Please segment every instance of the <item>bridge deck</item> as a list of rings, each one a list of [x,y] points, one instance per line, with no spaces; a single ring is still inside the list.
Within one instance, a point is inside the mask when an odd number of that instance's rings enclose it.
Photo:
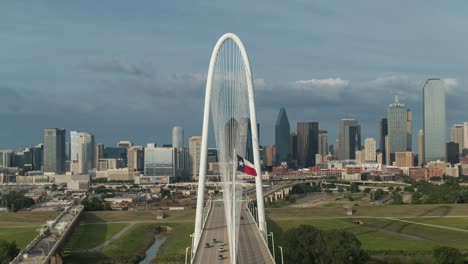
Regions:
[[[201,237],[200,244],[194,263],[230,263],[229,252],[230,248],[228,244],[228,238],[224,207],[222,202],[218,201],[213,204],[212,209]],[[260,264],[265,263],[272,264],[274,263],[265,244],[262,240],[260,233],[252,217],[246,209],[245,203],[243,204],[241,214],[243,218],[240,221],[238,259],[238,264]],[[219,250],[219,243],[213,244],[211,239],[215,239],[224,242],[224,252],[220,253]],[[218,255],[223,254],[223,259],[218,261]],[[210,247],[206,248],[204,243],[210,243]]]

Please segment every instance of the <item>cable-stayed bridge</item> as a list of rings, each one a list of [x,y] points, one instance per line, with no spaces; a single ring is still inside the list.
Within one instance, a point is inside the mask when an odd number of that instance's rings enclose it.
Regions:
[[[227,33],[218,40],[213,50],[209,66],[206,87],[202,137],[196,217],[191,252],[191,263],[274,263],[273,257],[270,253],[267,244],[267,235],[261,172],[254,90],[249,59],[245,48],[241,40],[235,34]],[[208,134],[210,123],[211,116],[218,154],[222,191],[222,199],[207,202],[205,207],[205,188],[208,140]],[[245,173],[255,178],[255,191],[256,204],[255,217],[248,211],[246,202],[242,200],[244,179]]]

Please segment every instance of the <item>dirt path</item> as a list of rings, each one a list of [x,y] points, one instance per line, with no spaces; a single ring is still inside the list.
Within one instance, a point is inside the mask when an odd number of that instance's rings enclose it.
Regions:
[[[390,217],[386,217],[386,219],[398,221],[407,223],[421,225],[426,226],[439,228],[451,230],[463,232],[468,232],[468,230],[458,228],[443,226],[430,224],[418,222],[406,220],[395,218]]]
[[[73,251],[71,252],[93,252],[100,251],[100,250],[114,241],[118,239],[124,234],[132,227],[136,224],[135,222],[131,222],[124,228],[109,239],[105,241],[101,244],[95,247],[90,249],[86,249]]]

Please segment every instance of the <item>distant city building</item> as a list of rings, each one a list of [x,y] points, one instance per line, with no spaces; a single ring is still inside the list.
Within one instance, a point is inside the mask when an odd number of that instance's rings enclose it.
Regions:
[[[319,141],[318,139],[319,145],[319,154],[323,157],[325,157],[328,153],[328,131],[324,130],[320,130],[319,133]]]
[[[363,159],[367,162],[375,162],[376,160],[376,142],[374,138],[366,138],[364,141],[365,159]]]
[[[377,163],[379,164],[383,164],[383,157],[382,153],[378,153],[377,156]]]
[[[177,177],[177,168],[176,170],[177,162],[177,149],[172,147],[157,147],[153,144],[148,144],[144,150],[145,154],[144,161],[144,172],[146,176],[164,176]]]
[[[365,151],[360,150],[356,150],[355,155],[355,160],[357,164],[361,164],[365,163]]]
[[[119,167],[118,160],[116,159],[99,159],[98,162],[97,171],[105,171],[111,169],[118,169]]]
[[[445,94],[445,88],[443,82],[439,79],[428,79],[423,89],[424,118],[423,120],[424,124],[425,154],[425,163],[438,160],[445,160],[445,144],[446,138],[445,134],[446,126],[446,117]]]
[[[424,146],[424,135],[423,130],[420,130],[418,134],[418,166],[423,166],[424,162],[424,157],[425,153]]]
[[[10,167],[12,166],[12,162],[13,154],[14,152],[11,150],[0,150],[0,166],[5,167]]]
[[[408,151],[404,151],[406,152],[396,152],[395,154],[396,166],[399,167],[412,167],[413,165],[413,153]]]
[[[360,150],[361,142],[361,128],[358,121],[354,119],[343,119],[339,121],[338,142],[338,159],[341,160],[355,159],[355,154],[357,150]]]
[[[400,103],[397,96],[395,96],[395,102],[391,104],[388,109],[388,132],[389,140],[390,156],[391,154],[390,160],[391,162],[395,160],[394,156],[396,152],[403,152],[407,151],[408,147],[408,111],[404,104]]]
[[[298,122],[297,125],[297,138],[298,160],[298,165],[304,168],[311,167],[315,165],[315,156],[318,152],[318,138],[319,126],[318,122]]]
[[[451,163],[453,165],[459,163],[459,159],[460,155],[459,150],[459,143],[452,142],[448,142],[447,144],[446,142],[446,148],[447,162]]]
[[[285,108],[281,108],[276,121],[275,128],[275,138],[276,156],[275,160],[277,164],[281,164],[283,162],[289,162],[291,157],[290,148],[290,126],[289,122]]]
[[[407,109],[407,144],[407,151],[412,151],[412,113],[410,109]]]
[[[130,148],[129,147],[127,156],[128,162],[128,170],[131,172],[142,172],[144,169],[144,148],[141,146],[134,146]]]
[[[53,128],[45,128],[44,131],[44,142],[43,169],[44,173],[50,173],[61,174],[65,172],[65,129]]]
[[[172,147],[174,147],[178,149],[180,149],[184,148],[184,131],[182,127],[178,126],[172,128]]]
[[[382,118],[379,125],[379,143],[380,151],[382,155],[382,161],[385,162],[386,160],[386,147],[385,138],[388,134],[388,122],[387,118]]]
[[[93,167],[95,168],[99,167],[98,166],[99,159],[103,159],[104,157],[104,145],[102,144],[95,144],[94,157],[94,162]]]
[[[264,155],[265,158],[264,163],[263,165],[270,168],[270,170],[272,166],[273,168],[274,163],[274,159],[276,150],[274,146],[268,146],[264,147],[264,149],[265,154]]]
[[[451,141],[459,144],[459,154],[463,153],[463,149],[468,149],[468,122],[463,123],[465,124],[457,124],[451,127]]]
[[[297,144],[297,133],[293,132],[291,132],[289,137],[290,141],[290,147],[291,159],[291,163],[295,164],[297,166],[298,157]]]
[[[390,149],[389,144],[390,146],[389,138],[388,134],[386,137],[385,135],[385,159],[386,157],[385,162],[385,164],[388,165],[392,165],[391,160]]]
[[[194,136],[189,138],[189,150],[190,158],[191,170],[192,178],[197,179],[198,179],[199,173],[200,158],[202,137],[200,136]]]
[[[117,147],[122,148],[128,149],[129,148],[133,146],[133,143],[130,141],[119,141],[117,145]]]
[[[124,147],[104,147],[104,149],[103,153],[104,159],[114,159],[118,160],[119,166],[121,168],[128,167],[128,163],[127,159],[128,149]]]

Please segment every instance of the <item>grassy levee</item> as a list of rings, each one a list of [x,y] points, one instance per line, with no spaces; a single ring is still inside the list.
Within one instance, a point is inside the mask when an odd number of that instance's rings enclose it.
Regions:
[[[16,241],[18,247],[22,249],[28,245],[38,234],[37,229],[46,223],[46,221],[55,219],[55,217],[61,212],[21,212],[17,213],[4,213],[0,214],[0,238],[9,241]]]
[[[468,216],[468,205],[460,204],[455,204],[433,205],[423,204],[425,205],[390,205],[368,206],[356,206],[352,208],[354,212],[353,216],[360,217],[393,217],[395,218],[406,217],[457,216]],[[312,208],[270,208],[266,209],[268,215],[274,220],[281,220],[305,218],[308,219],[316,217],[346,217],[346,209],[342,207],[316,207]]]
[[[79,226],[70,240],[67,245],[68,248],[73,248],[74,251],[83,250],[88,250],[100,245],[126,227],[129,224],[121,223],[115,223],[111,224],[103,224],[95,225],[97,224],[83,225],[83,224]]]
[[[195,215],[195,209],[185,209],[187,210],[173,211],[163,211],[168,216],[162,220],[156,220],[157,216],[161,215],[163,213],[160,211],[149,210],[147,211],[104,211],[86,212],[83,217],[84,223],[98,223],[102,222],[111,223],[116,223],[123,222],[121,223],[138,222],[181,222],[194,221]]]
[[[143,259],[147,248],[153,243],[155,237],[155,233],[154,231],[157,225],[153,223],[139,223],[141,224],[136,224],[128,230],[128,232],[124,234],[119,238],[103,248],[100,252],[68,252],[64,257],[64,263],[98,263],[102,262],[119,263],[138,263],[139,260]],[[102,225],[93,225],[96,226],[101,226],[102,229]],[[75,248],[71,249],[75,251]]]
[[[191,242],[190,234],[193,232],[194,226],[195,211],[191,209],[180,211],[163,211],[166,216],[162,221],[155,218],[163,213],[159,211],[107,211],[85,212],[83,216],[81,224],[73,236],[67,247],[67,252],[65,256],[66,263],[135,263],[143,257],[146,250],[153,242],[155,237],[153,230],[157,225],[166,226],[171,228],[170,232],[162,234],[167,237],[165,242],[160,249],[157,258],[153,263],[183,263],[185,258],[185,248],[190,246]],[[119,238],[102,248],[100,252],[77,252],[77,251],[90,249],[103,243],[131,223],[136,224],[128,230]]]
[[[459,228],[464,230],[468,228],[468,205],[390,205],[388,206],[356,206],[354,216],[346,216],[343,208],[294,208],[267,209],[269,231],[273,231],[275,235],[275,243],[281,246],[283,233],[302,224],[311,225],[323,230],[336,229],[344,229],[355,234],[361,242],[363,247],[373,258],[388,260],[398,263],[432,263],[431,255],[433,248],[437,245],[441,245],[459,248],[464,252],[468,252],[468,232],[445,229],[437,226]],[[428,226],[417,224],[410,221],[431,224],[436,226]],[[358,226],[352,222],[358,219],[364,223]]]
[[[180,263],[184,263],[185,259],[185,248],[191,246],[191,240],[190,235],[194,230],[194,223],[167,223],[167,225],[174,229],[167,234],[167,238],[164,244],[160,248],[158,253],[155,259],[150,263],[155,264],[165,263],[167,264]]]

